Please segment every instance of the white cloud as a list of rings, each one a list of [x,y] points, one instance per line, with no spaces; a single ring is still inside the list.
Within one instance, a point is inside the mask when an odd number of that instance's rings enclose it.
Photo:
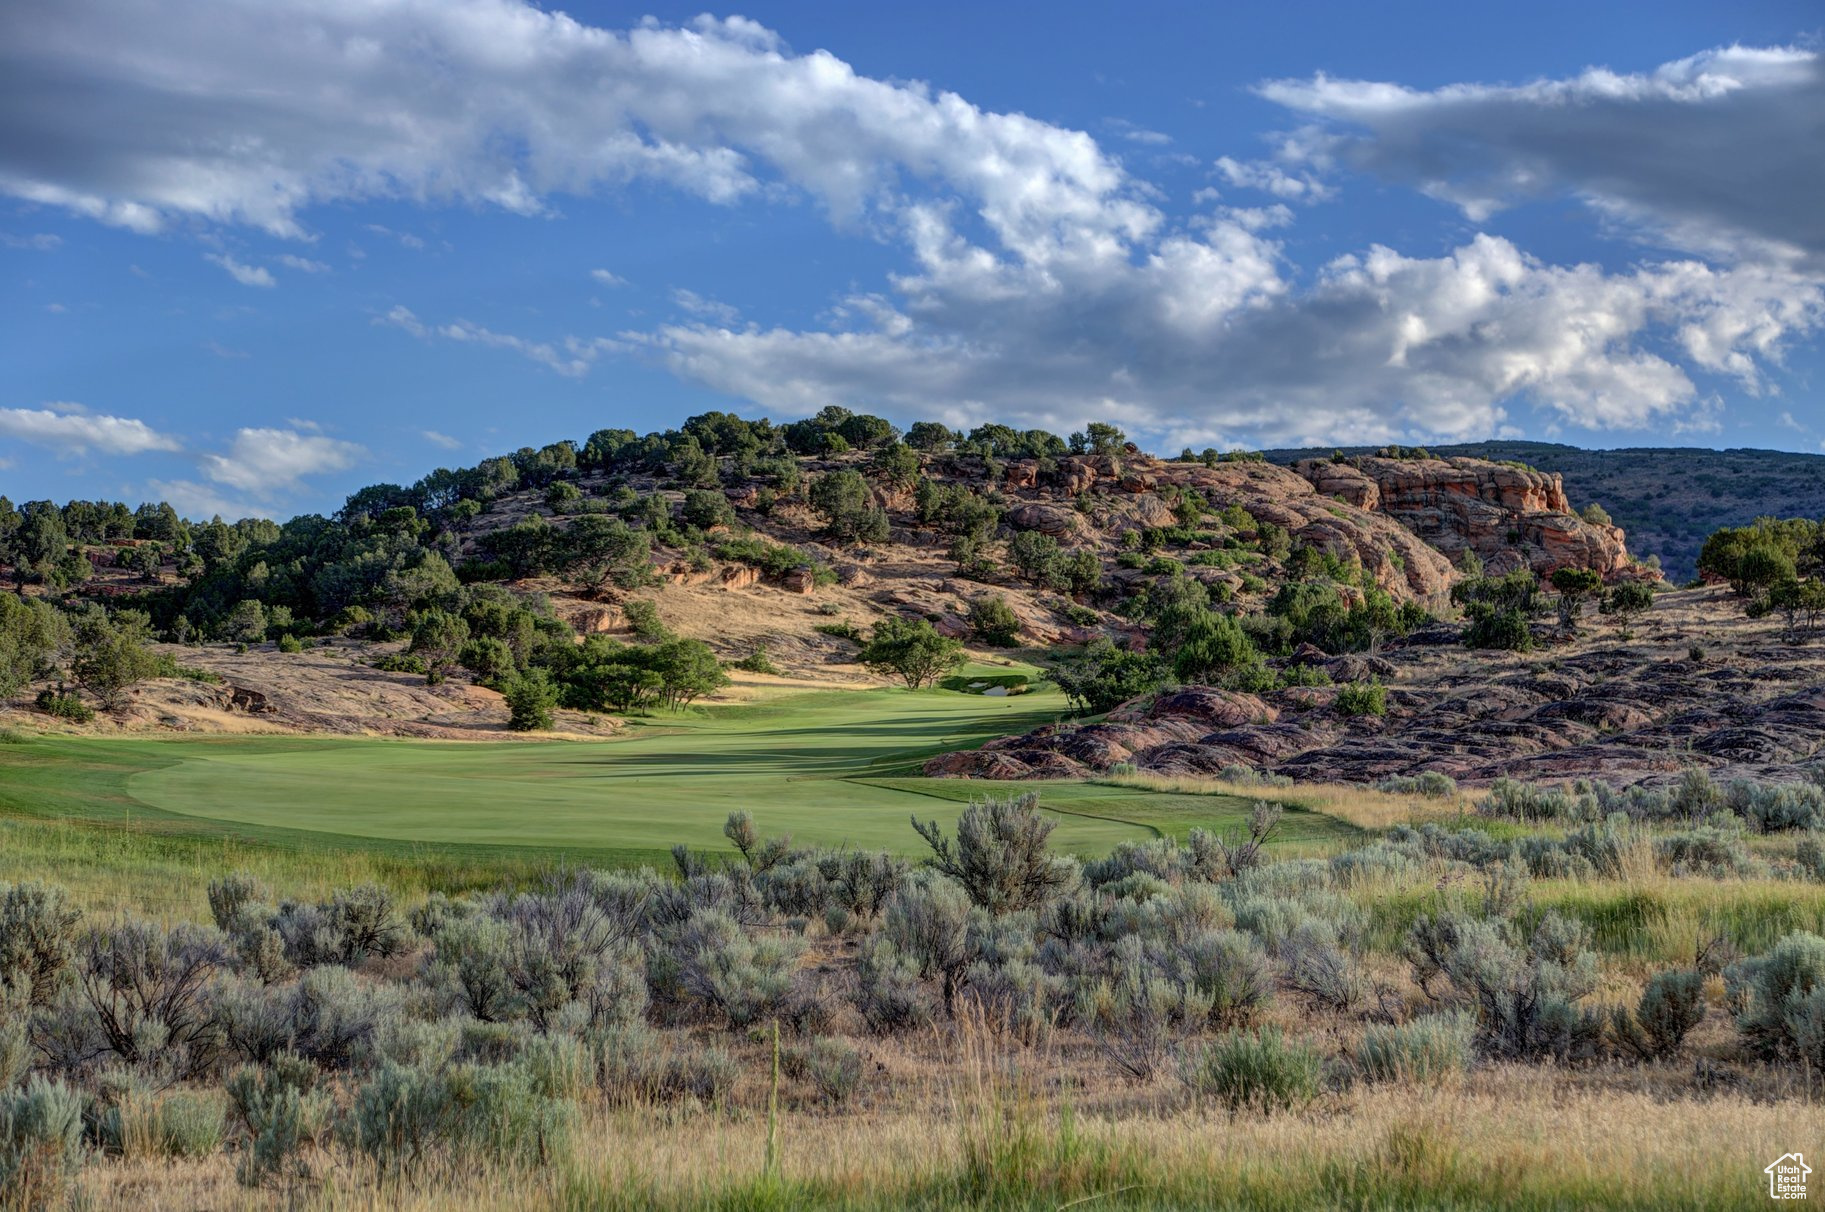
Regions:
[[[1273,101],[1333,125],[1305,136],[1322,158],[1334,157],[1453,202],[1475,222],[1525,199],[1560,196],[1579,198],[1610,219],[1675,248],[1734,260],[1755,259],[1825,268],[1825,162],[1825,56],[1813,49],[1730,46],[1665,64],[1652,72],[1625,74],[1595,67],[1569,78],[1511,86],[1457,84],[1425,92],[1390,83],[1317,78],[1271,82],[1259,90]]]
[[[1170,135],[1143,127],[1124,119],[1112,118],[1106,120],[1105,125],[1126,141],[1146,146],[1163,147],[1171,144],[1173,140]]]
[[[1214,169],[1231,186],[1262,191],[1287,201],[1313,202],[1326,200],[1335,194],[1332,188],[1308,172],[1292,173],[1269,161],[1241,161],[1225,156],[1214,162]]]
[[[225,453],[203,455],[198,463],[207,479],[264,499],[300,490],[303,477],[325,472],[347,470],[368,455],[366,449],[357,444],[293,429],[263,428],[241,428]]]
[[[310,274],[319,274],[329,272],[331,267],[323,262],[291,254],[280,254],[272,258],[275,262],[291,269]]]
[[[240,284],[251,287],[270,288],[276,286],[276,281],[271,273],[263,267],[248,265],[236,260],[228,254],[204,254],[204,259],[222,268]]]
[[[105,454],[129,455],[158,451],[174,452],[182,449],[176,438],[160,433],[139,420],[106,415],[90,415],[78,405],[57,402],[38,409],[0,408],[0,435],[51,449],[63,454],[84,454],[92,451]]]
[[[742,18],[608,32],[513,0],[402,0],[366,5],[280,0],[121,7],[96,0],[15,0],[0,38],[0,68],[18,94],[39,98],[31,124],[0,151],[0,191],[146,231],[183,216],[254,225],[280,235],[301,236],[300,209],[329,201],[368,198],[477,202],[525,214],[542,213],[552,193],[582,193],[646,178],[725,204],[781,185],[816,197],[844,222],[886,206],[911,182],[945,183],[967,194],[1002,242],[1033,255],[1058,242],[1062,218],[1072,239],[1053,254],[1089,253],[1141,233],[1158,218],[1126,194],[1131,183],[1089,136],[1018,115],[986,112],[951,93],[862,77],[829,53],[791,54],[770,31]]]
[[[415,251],[424,250],[425,242],[421,237],[409,232],[400,232],[379,224],[370,223],[364,225],[365,230],[370,232],[396,241],[404,247]]]
[[[731,305],[701,295],[689,289],[679,288],[674,290],[672,295],[674,303],[688,313],[724,324],[734,324],[739,318],[740,312]]]
[[[148,481],[148,490],[156,498],[172,505],[182,517],[194,520],[204,520],[218,516],[230,521],[248,517],[262,516],[265,511],[243,500],[224,495],[218,489],[189,480],[171,480],[153,479]]]
[[[0,233],[0,246],[12,249],[49,252],[61,247],[62,241],[56,234],[41,233],[23,236],[9,233]]]
[[[1293,292],[1273,274],[1273,259],[1258,237],[1233,225],[1214,248],[1190,242],[1104,279],[1029,288],[1018,307],[984,307],[983,296],[921,288],[904,307],[852,308],[859,323],[847,331],[732,330],[705,324],[670,326],[651,338],[649,347],[677,373],[781,411],[804,411],[832,401],[881,407],[899,416],[970,423],[993,419],[1064,429],[1104,416],[1177,444],[1360,442],[1485,436],[1508,425],[1510,405],[1525,401],[1574,427],[1600,429],[1689,423],[1708,406],[1685,369],[1650,348],[1649,336],[1684,334],[1709,368],[1731,374],[1754,334],[1816,328],[1825,312],[1817,285],[1678,262],[1609,275],[1594,266],[1554,267],[1526,257],[1508,241],[1482,235],[1445,257],[1409,258],[1384,248],[1333,261],[1306,292]]]
[[[515,352],[566,377],[582,378],[603,354],[624,351],[625,342],[609,338],[583,338],[567,336],[556,342],[539,341],[501,332],[461,319],[434,326],[424,324],[410,309],[396,304],[385,314],[375,318],[374,323],[396,327],[424,340],[436,338]]]
[[[604,268],[598,268],[590,270],[590,277],[599,284],[612,288],[624,287],[629,284],[626,279]]]
[[[250,354],[245,351],[233,349],[212,339],[204,342],[204,348],[215,356],[225,360],[240,360],[249,358]]]
[[[443,449],[453,451],[460,449],[463,444],[461,440],[438,431],[426,429],[420,431],[421,436],[427,441]]]
[[[1154,434],[1272,441],[1481,435],[1511,424],[1510,409],[1529,406],[1566,425],[1598,428],[1710,424],[1714,398],[1692,376],[1717,375],[1762,392],[1788,341],[1821,325],[1820,257],[1825,255],[1825,157],[1819,151],[1820,57],[1805,51],[1718,50],[1638,77],[1599,72],[1514,89],[1462,84],[1432,91],[1326,79],[1265,85],[1264,94],[1312,118],[1263,161],[1218,160],[1224,188],[1262,191],[1266,204],[1175,221],[1155,200],[1161,195],[1086,133],[984,108],[927,85],[868,79],[828,52],[798,54],[745,18],[607,31],[513,0],[229,0],[120,6],[93,0],[15,0],[0,20],[0,79],[41,101],[21,135],[0,145],[0,191],[141,230],[193,218],[302,237],[308,207],[364,199],[480,204],[526,215],[552,214],[554,198],[653,182],[721,204],[815,200],[838,227],[896,244],[908,262],[883,285],[842,301],[822,328],[756,327],[727,305],[680,290],[686,322],[617,337],[528,338],[461,319],[429,324],[401,306],[376,319],[419,338],[499,349],[576,378],[606,355],[635,346],[689,378],[781,410],[840,402],[945,420],[996,417],[1064,427],[1101,415]],[[1473,219],[1527,196],[1570,195],[1681,250],[1621,270],[1542,264],[1508,241],[1479,233],[1445,256],[1411,257],[1377,246],[1302,273],[1275,235],[1350,164],[1453,200]]]

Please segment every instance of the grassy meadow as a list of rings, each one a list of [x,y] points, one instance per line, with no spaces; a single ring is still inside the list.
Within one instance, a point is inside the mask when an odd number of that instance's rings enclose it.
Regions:
[[[1113,863],[1064,900],[1097,922],[1067,951],[1047,949],[1060,896],[997,919],[911,879],[885,903],[851,915],[816,858],[929,856],[908,817],[937,818],[950,835],[971,799],[1012,787],[921,777],[926,757],[1057,719],[1063,703],[1047,688],[1005,697],[942,691],[799,691],[630,721],[612,740],[469,743],[310,736],[108,737],[0,733],[0,886],[38,880],[61,888],[86,928],[119,931],[128,913],[181,931],[215,919],[235,946],[216,971],[230,1022],[267,1021],[315,1066],[281,1167],[249,1177],[248,1159],[278,1147],[234,1073],[282,1071],[250,1045],[231,1041],[209,1068],[178,1074],[82,1068],[96,1144],[43,1203],[0,1190],[0,1209],[618,1209],[1388,1209],[1748,1208],[1767,1198],[1759,1167],[1788,1149],[1820,1150],[1819,1072],[1747,1051],[1725,977],[1696,954],[1712,938],[1755,957],[1797,932],[1825,934],[1825,884],[1798,875],[1794,836],[1756,836],[1736,877],[1692,873],[1655,858],[1655,827],[1629,831],[1620,860],[1597,875],[1532,874],[1512,908],[1488,908],[1499,868],[1426,853],[1394,827],[1433,824],[1498,840],[1567,839],[1571,828],[1479,816],[1474,799],[1137,775],[1038,785],[1052,849]],[[1363,1059],[1372,1033],[1431,1021],[1448,1004],[1414,978],[1407,941],[1418,921],[1449,916],[1497,923],[1517,989],[1545,988],[1525,949],[1548,914],[1576,922],[1590,976],[1566,995],[1602,1038],[1579,1053],[1514,1060],[1464,1037],[1443,1072],[1389,1076]],[[631,934],[574,981],[562,1024],[526,1010],[543,985],[488,942],[500,929],[531,950],[572,944],[566,912],[615,917]],[[1189,1067],[1202,1048],[1247,1030],[1290,1040],[1276,1065],[1310,1068],[1284,1104],[1240,1103]],[[1697,972],[1696,1016],[1665,1055],[1630,1056],[1611,1035],[1667,969]],[[1127,845],[1185,840],[1194,827],[1237,839],[1258,799],[1285,807],[1264,866],[1212,878],[1187,848]],[[395,942],[348,959],[320,955],[344,890],[384,887]],[[929,932],[945,911],[973,956],[958,1009],[941,1004],[936,969],[882,967],[880,946],[945,950]],[[722,827],[733,810],[800,848],[772,870],[734,856]],[[1190,962],[1217,964],[1195,980],[1261,980],[1243,1008],[1222,1013],[1190,995]],[[479,987],[440,962],[445,950],[460,963],[501,964],[507,1001],[482,1014]],[[224,909],[209,885],[230,871],[249,876],[247,906]],[[672,845],[709,857],[708,877],[673,883]],[[32,1011],[51,1044],[76,1002]],[[313,1005],[329,1005],[347,1037],[331,1047]],[[648,910],[676,891],[690,909],[681,921]]]
[[[201,886],[222,869],[249,868],[282,893],[303,895],[375,879],[405,894],[465,890],[563,864],[669,867],[672,846],[722,852],[722,826],[731,811],[748,810],[767,833],[789,833],[798,844],[922,853],[910,817],[953,822],[969,800],[997,787],[920,776],[925,758],[1053,721],[1064,706],[1055,689],[1002,698],[944,690],[813,690],[633,719],[615,740],[473,743],[322,736],[81,737],[13,733],[0,754],[0,880],[60,878],[88,904],[191,917],[207,916]],[[1120,842],[1238,827],[1251,801],[1243,794],[1070,782],[1044,785],[1041,806],[1056,823],[1053,844],[1082,856],[1105,853]],[[1361,833],[1348,819],[1294,806],[1277,837],[1285,847],[1334,847]]]

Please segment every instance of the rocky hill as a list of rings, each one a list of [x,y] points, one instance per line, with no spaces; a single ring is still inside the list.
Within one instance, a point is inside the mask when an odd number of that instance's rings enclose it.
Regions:
[[[1309,780],[1366,782],[1436,771],[1472,786],[1505,776],[1544,782],[1589,777],[1620,785],[1675,782],[1688,768],[1705,769],[1720,781],[1741,777],[1800,782],[1816,757],[1825,725],[1825,647],[1793,641],[1774,619],[1747,619],[1720,588],[1668,592],[1636,635],[1624,636],[1614,624],[1596,623],[1576,639],[1536,653],[1467,653],[1459,644],[1459,625],[1439,624],[1397,642],[1376,656],[1300,657],[1323,667],[1336,684],[1375,678],[1386,686],[1386,715],[1352,714],[1340,708],[1338,686],[1293,686],[1256,695],[1196,686],[1127,704],[1096,723],[1063,723],[930,761],[932,775],[993,779],[1078,778],[1131,769],[1174,775],[1214,776],[1238,766]]]
[[[1696,575],[1696,558],[1705,538],[1719,527],[1744,525],[1761,516],[1818,518],[1825,515],[1825,455],[1769,450],[1677,447],[1588,450],[1561,444],[1517,441],[1491,441],[1431,448],[1435,455],[1521,462],[1560,476],[1570,505],[1576,509],[1597,502],[1627,534],[1631,551],[1638,558],[1657,557],[1670,581],[1684,583]],[[1331,449],[1267,451],[1270,460],[1290,467],[1314,458],[1330,458]],[[1350,456],[1372,454],[1372,448],[1357,447],[1344,450]]]
[[[186,525],[167,507],[31,503],[18,515],[13,550],[38,596],[54,596],[61,580],[72,598],[140,609],[153,636],[178,642],[169,659],[220,679],[152,679],[113,725],[217,730],[236,726],[466,737],[500,732],[507,712],[497,689],[589,636],[631,643],[670,634],[707,645],[714,660],[828,685],[879,681],[856,663],[856,639],[887,617],[926,619],[942,634],[983,645],[982,618],[1004,609],[1013,621],[994,643],[1035,649],[1113,642],[1117,650],[1142,651],[1167,604],[1263,625],[1256,639],[1274,654],[1353,618],[1365,637],[1404,631],[1428,613],[1447,613],[1468,552],[1492,572],[1583,566],[1614,582],[1637,574],[1620,531],[1573,515],[1558,478],[1471,459],[1310,461],[1287,467],[1250,455],[1162,461],[1123,444],[1113,430],[1072,440],[987,426],[967,436],[942,429],[915,447],[877,419],[833,412],[782,427],[711,413],[661,435],[602,430],[581,446],[565,442],[354,494],[335,518]],[[450,616],[448,643],[403,651],[428,613]],[[602,726],[600,700],[559,721],[561,731],[589,733]]]
[[[1348,459],[1303,459],[1292,466],[1321,493],[1393,518],[1457,564],[1466,550],[1474,552],[1491,574],[1499,575],[1525,567],[1545,576],[1563,566],[1590,568],[1610,579],[1630,573],[1634,565],[1621,527],[1588,522],[1572,510],[1560,475],[1467,457],[1407,459],[1360,456]]]
[[[1544,573],[1571,563],[1615,578],[1633,568],[1620,529],[1588,525],[1567,510],[1558,480],[1467,459],[1439,465],[1423,485],[1405,480],[1415,466],[1387,461],[1289,468],[1262,461],[1168,462],[1132,452],[1001,462],[948,454],[922,460],[918,479],[990,502],[999,512],[998,534],[971,568],[961,567],[946,520],[921,509],[913,482],[868,475],[871,501],[888,516],[887,538],[851,546],[830,543],[824,518],[804,500],[771,498],[764,477],[726,488],[735,525],[713,529],[701,547],[656,547],[660,591],[643,590],[669,622],[735,656],[762,642],[794,664],[823,662],[844,652],[814,630],[837,615],[865,625],[882,612],[928,617],[944,634],[968,636],[970,607],[991,596],[1005,599],[1019,616],[1023,644],[1083,643],[1099,634],[1138,634],[1120,604],[1162,578],[1179,574],[1201,582],[1238,610],[1256,609],[1286,581],[1288,561],[1303,547],[1359,568],[1394,599],[1442,607],[1459,574],[1455,560],[1469,547],[1495,572],[1524,564]],[[1007,555],[1009,544],[1026,531],[1052,538],[1061,551],[1095,557],[1098,592],[1063,592],[1022,571]],[[460,531],[463,554],[475,555],[492,535],[537,515],[561,531],[576,519],[531,493],[507,494]],[[516,583],[551,595],[561,612],[585,633],[625,629],[617,592],[586,596],[555,577]],[[744,530],[810,555],[813,563],[776,574],[718,555],[717,537]],[[856,453],[800,462],[807,481],[842,471],[868,472],[868,456]],[[617,482],[682,508],[684,493],[658,477],[620,477]],[[817,597],[827,612],[766,606],[782,597]],[[719,626],[708,627],[706,600],[741,604]],[[609,477],[584,476],[579,482],[586,494],[606,492]],[[834,583],[818,586],[814,568],[826,569]]]

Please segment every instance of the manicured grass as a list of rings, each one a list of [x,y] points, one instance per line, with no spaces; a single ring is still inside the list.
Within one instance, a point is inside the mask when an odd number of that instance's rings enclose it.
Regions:
[[[274,847],[338,867],[337,852],[357,851],[414,867],[434,861],[473,875],[542,860],[664,864],[673,844],[722,850],[721,824],[734,809],[751,811],[764,834],[791,833],[797,842],[924,852],[909,817],[953,820],[970,798],[1019,790],[1012,785],[922,778],[924,758],[1054,720],[1064,704],[1048,687],[1012,700],[936,691],[821,691],[632,721],[623,737],[599,742],[448,743],[334,737],[44,738],[0,745],[0,814],[132,830],[149,845],[202,848],[222,867],[221,847]],[[1239,826],[1249,807],[1244,799],[1078,783],[1038,783],[1042,806],[1058,816],[1055,845],[1081,854],[1099,854],[1125,840]],[[1353,827],[1312,812],[1291,812],[1281,834],[1289,844],[1343,839]],[[71,851],[66,832],[31,845]],[[0,861],[0,879],[16,863]]]

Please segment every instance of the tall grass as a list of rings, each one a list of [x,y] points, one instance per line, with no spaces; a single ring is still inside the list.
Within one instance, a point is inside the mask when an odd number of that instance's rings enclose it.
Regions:
[[[1466,810],[1462,801],[1407,794],[1385,793],[1357,785],[1300,783],[1290,787],[1265,787],[1229,782],[1212,777],[1168,775],[1140,772],[1129,774],[1114,774],[1096,779],[1097,783],[1175,794],[1223,796],[1247,800],[1266,799],[1335,817],[1366,830],[1386,829],[1395,825],[1458,818]]]

